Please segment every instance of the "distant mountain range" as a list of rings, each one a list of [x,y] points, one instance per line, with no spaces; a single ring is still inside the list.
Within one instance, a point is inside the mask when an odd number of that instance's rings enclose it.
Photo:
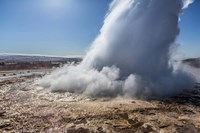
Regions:
[[[200,68],[200,58],[191,58],[183,60],[183,63],[185,63],[197,68]]]
[[[31,61],[73,61],[71,60],[76,61],[80,61],[83,59],[79,57],[75,58],[59,57],[42,56],[37,56],[33,55],[35,56],[23,55],[14,55],[0,54],[0,62],[13,62],[11,61],[15,62],[22,61],[26,62]],[[190,65],[194,67],[200,68],[200,58],[190,58],[182,60],[182,62]]]
[[[77,60],[83,60],[80,58],[73,58],[57,57],[41,56],[30,56],[26,55],[28,56],[24,55],[12,55],[0,54],[0,62],[5,61],[62,61]]]

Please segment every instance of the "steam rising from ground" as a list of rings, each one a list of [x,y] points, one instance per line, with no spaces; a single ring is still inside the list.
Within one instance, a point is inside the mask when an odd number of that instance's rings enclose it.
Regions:
[[[68,65],[55,71],[50,75],[47,76],[40,81],[40,85],[45,88],[49,88],[53,91],[67,91],[86,94],[86,95],[97,96],[116,96],[118,95],[136,97],[142,98],[167,96],[184,90],[192,88],[193,82],[194,80],[186,73],[179,69],[174,69],[170,62],[171,46],[172,48],[179,32],[178,24],[180,15],[185,8],[193,1],[190,0],[114,0],[110,5],[110,9],[106,16],[104,23],[99,35],[94,42],[91,48],[83,60],[81,64],[76,66]]]

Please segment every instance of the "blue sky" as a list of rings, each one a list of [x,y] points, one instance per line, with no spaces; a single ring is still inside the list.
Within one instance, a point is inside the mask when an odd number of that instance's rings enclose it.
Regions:
[[[108,6],[111,0],[0,0],[0,53],[14,53],[31,54],[54,55],[60,56],[77,55],[84,55],[90,46],[92,42],[99,33],[99,31],[103,23],[104,17],[108,9]],[[200,56],[200,10],[200,1],[196,0],[194,4],[190,6],[190,8],[185,11],[181,18],[180,26],[181,28],[181,32],[178,41],[181,45],[181,52],[185,54],[183,56],[192,57]]]
[[[180,26],[181,32],[180,30],[180,35],[178,38],[178,43],[179,41],[181,51],[185,54],[186,57],[200,57],[200,0],[195,0],[195,2],[191,5],[190,5],[188,9],[186,9],[181,17]]]

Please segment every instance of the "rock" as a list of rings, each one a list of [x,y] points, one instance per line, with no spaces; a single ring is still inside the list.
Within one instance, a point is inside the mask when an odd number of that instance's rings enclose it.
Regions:
[[[8,122],[3,122],[5,123],[0,123],[0,129],[3,129],[11,126],[12,125]]]
[[[137,103],[134,101],[130,102],[133,103]]]
[[[129,117],[127,113],[126,113],[119,114],[120,117],[127,120],[128,118],[129,120]]]
[[[142,131],[146,133],[148,133],[154,131],[153,127],[152,126],[148,124],[144,124],[142,127]]]
[[[103,130],[103,128],[102,127],[98,127],[97,130],[98,132],[99,130],[99,132]]]
[[[90,133],[89,129],[80,128],[78,129],[67,129],[67,133]]]
[[[0,111],[0,117],[4,116],[6,112],[4,111]]]
[[[76,124],[86,124],[88,122],[84,119],[80,119],[78,120],[77,120],[73,123]]]
[[[170,126],[169,124],[163,124],[158,127],[160,128],[166,128]]]

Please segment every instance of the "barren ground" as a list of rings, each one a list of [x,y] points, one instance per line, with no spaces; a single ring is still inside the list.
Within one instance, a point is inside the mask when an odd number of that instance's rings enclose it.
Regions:
[[[104,98],[98,99],[91,98],[84,96],[68,93],[52,93],[48,90],[44,90],[33,82],[41,76],[37,72],[37,74],[18,76],[13,76],[0,78],[0,132],[13,132],[20,133],[24,132],[29,133],[35,132],[70,133],[87,133],[91,132],[98,133],[132,133],[136,132],[141,133],[155,132],[166,133],[196,133],[200,132],[200,84],[197,84],[191,92],[171,98],[160,100],[151,100],[147,101],[121,98],[109,99]]]

